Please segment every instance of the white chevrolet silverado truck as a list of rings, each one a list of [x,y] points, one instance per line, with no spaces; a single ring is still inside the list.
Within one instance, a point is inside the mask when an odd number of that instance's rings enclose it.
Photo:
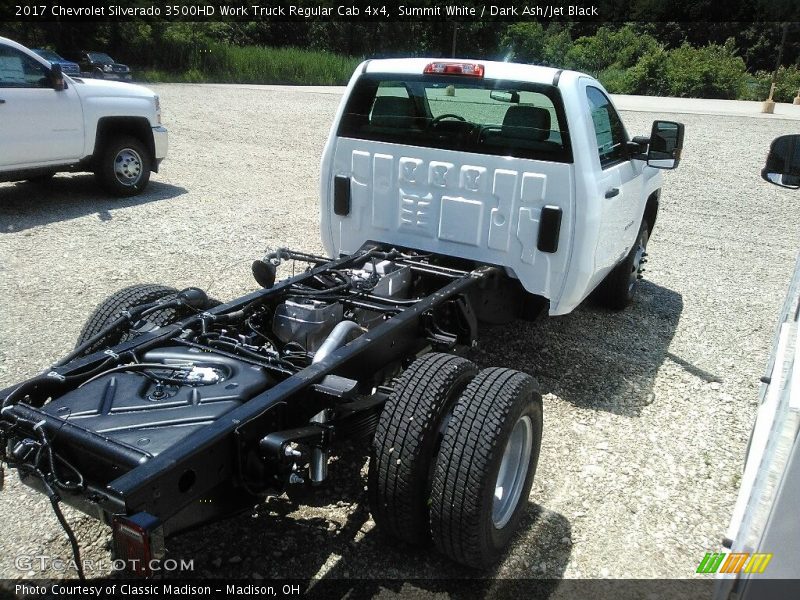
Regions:
[[[58,64],[51,64],[27,48],[8,39],[0,37],[0,181],[46,181],[56,173],[66,171],[93,171],[100,183],[110,194],[128,196],[140,193],[147,186],[151,171],[157,171],[167,152],[167,131],[161,124],[159,97],[142,86],[66,76]]]
[[[351,79],[322,158],[321,206],[323,242],[330,255],[354,251],[368,239],[499,265],[529,293],[548,300],[550,315],[568,314],[599,285],[599,296],[612,308],[623,308],[632,300],[646,254],[645,249],[657,217],[661,187],[660,169],[677,166],[684,132],[681,124],[656,120],[649,138],[630,138],[606,91],[597,80],[580,73],[529,65],[482,61],[461,63],[423,59],[371,60],[362,64]]]
[[[431,544],[456,562],[482,568],[501,557],[527,507],[542,437],[542,397],[532,376],[509,368],[480,368],[462,354],[478,341],[480,323],[569,313],[597,288],[607,305],[620,309],[633,300],[658,209],[662,169],[678,165],[684,126],[656,120],[649,138],[630,138],[602,85],[584,74],[534,66],[478,61],[408,59],[365,61],[354,73],[337,113],[322,157],[321,230],[328,257],[281,248],[252,263],[258,290],[224,304],[212,300],[199,288],[177,289],[152,284],[131,286],[112,295],[89,317],[74,350],[34,378],[0,392],[0,461],[19,471],[24,482],[48,496],[80,562],[78,543],[58,506],[64,501],[112,526],[116,561],[146,576],[165,555],[165,539],[185,529],[248,507],[265,496],[286,492],[295,499],[327,481],[330,456],[342,442],[369,446],[368,500],[374,520],[383,531],[410,544]],[[278,265],[291,261],[293,276],[276,282]]]

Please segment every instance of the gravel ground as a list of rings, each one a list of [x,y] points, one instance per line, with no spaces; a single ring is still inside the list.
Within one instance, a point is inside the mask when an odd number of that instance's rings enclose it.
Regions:
[[[489,577],[691,577],[704,553],[718,547],[734,504],[746,443],[756,408],[758,381],[767,359],[773,329],[800,240],[797,218],[798,195],[761,182],[759,174],[771,138],[797,130],[790,120],[727,116],[662,114],[686,122],[687,140],[682,167],[666,174],[661,213],[650,246],[650,261],[639,301],[628,311],[612,314],[587,305],[565,317],[487,329],[472,357],[482,366],[505,365],[536,375],[545,393],[545,429],[539,469],[521,533],[507,557]],[[212,294],[226,300],[253,289],[248,262],[268,248],[282,245],[322,252],[317,233],[318,160],[340,96],[315,89],[244,86],[157,85],[171,137],[170,156],[143,196],[111,201],[99,193],[90,175],[58,176],[47,189],[23,183],[0,186],[0,389],[33,375],[71,348],[83,321],[95,305],[118,288],[138,282],[209,286]],[[410,549],[381,537],[366,509],[364,457],[354,452],[331,465],[332,481],[308,506],[296,508],[284,497],[274,498],[247,514],[176,537],[170,544],[173,557],[194,559],[195,574],[258,577],[460,577],[474,575],[429,552]],[[47,502],[11,477],[0,497],[0,578],[18,578],[58,574],[16,568],[15,557],[38,554],[69,558],[68,546]],[[67,510],[88,559],[108,560],[106,530],[88,518]],[[631,134],[647,133],[654,114],[626,111],[623,116]]]

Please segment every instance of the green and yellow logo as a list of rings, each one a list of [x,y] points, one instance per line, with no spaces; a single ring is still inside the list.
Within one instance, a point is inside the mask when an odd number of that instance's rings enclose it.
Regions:
[[[737,574],[742,572],[752,574],[759,573],[763,573],[774,555],[771,553],[706,553],[695,572],[704,574],[713,573],[722,573]]]

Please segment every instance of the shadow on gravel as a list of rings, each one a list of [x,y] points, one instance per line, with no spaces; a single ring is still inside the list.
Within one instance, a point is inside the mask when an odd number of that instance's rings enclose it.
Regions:
[[[643,280],[633,305],[620,313],[597,308],[589,301],[569,315],[544,319],[535,323],[517,322],[504,326],[486,327],[481,331],[480,344],[470,355],[481,367],[505,366],[522,370],[536,377],[544,393],[551,393],[578,406],[603,410],[626,416],[637,416],[643,407],[652,402],[654,381],[658,370],[669,354],[668,349],[677,328],[683,308],[683,299],[679,293]]]
[[[96,213],[100,220],[107,221],[112,219],[112,210],[173,198],[188,192],[184,188],[152,180],[145,191],[139,195],[127,198],[116,198],[104,192],[96,183],[93,175],[57,176],[50,181],[42,184],[23,182],[0,185],[0,234],[19,232],[38,226],[69,220]]]
[[[218,522],[171,538],[167,543],[170,558],[194,560],[195,568],[191,578],[229,577],[234,578],[317,579],[318,593],[327,598],[370,598],[388,590],[406,592],[406,586],[427,592],[447,592],[452,598],[493,596],[496,588],[513,579],[541,579],[542,597],[549,595],[563,576],[572,549],[571,526],[566,517],[530,503],[521,523],[518,535],[504,559],[498,566],[484,572],[458,566],[432,549],[411,547],[381,534],[370,520],[366,489],[366,475],[360,473],[367,462],[363,452],[351,448],[331,463],[329,481],[302,501],[315,503],[313,507],[296,505],[284,496],[272,498],[249,513]]]

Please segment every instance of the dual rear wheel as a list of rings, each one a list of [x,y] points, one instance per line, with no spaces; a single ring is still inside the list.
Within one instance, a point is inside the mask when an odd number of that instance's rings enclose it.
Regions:
[[[403,373],[385,406],[375,435],[369,471],[369,499],[374,520],[383,531],[410,544],[423,545],[432,542],[438,550],[457,562],[474,567],[486,567],[498,559],[514,534],[525,509],[537,466],[542,434],[542,400],[535,381],[525,373],[505,368],[491,368],[480,371],[469,360],[445,354],[432,353],[419,358]]]

